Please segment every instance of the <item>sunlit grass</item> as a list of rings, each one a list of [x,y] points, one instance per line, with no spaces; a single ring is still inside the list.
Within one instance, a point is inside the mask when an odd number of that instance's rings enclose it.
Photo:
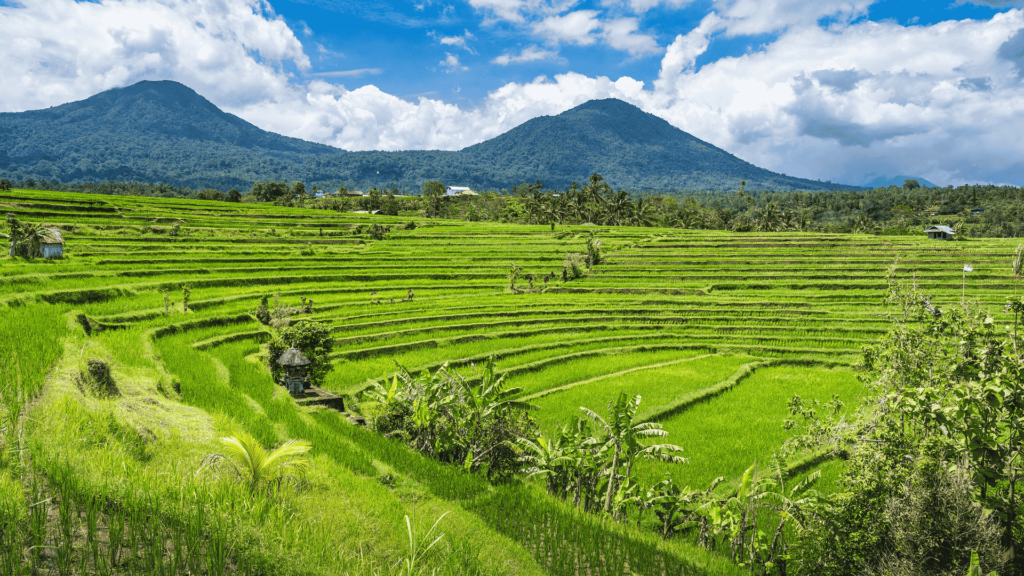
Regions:
[[[685,464],[667,464],[655,462],[645,462],[637,468],[641,478],[648,482],[660,480],[666,471],[671,471],[677,483],[704,489],[715,477],[722,476],[731,479],[738,477],[755,461],[765,463],[792,433],[783,429],[783,422],[789,415],[786,403],[796,394],[806,399],[828,400],[834,393],[846,402],[854,401],[863,390],[863,386],[850,370],[795,366],[779,366],[759,369],[750,377],[731,389],[707,401],[695,405],[676,415],[660,422],[669,433],[668,441],[684,448],[684,456],[690,460]]]

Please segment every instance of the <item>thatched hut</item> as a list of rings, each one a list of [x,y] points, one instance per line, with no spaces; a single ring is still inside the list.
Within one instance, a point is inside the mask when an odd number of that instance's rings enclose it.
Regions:
[[[60,231],[56,229],[46,229],[42,231],[39,243],[39,252],[36,256],[42,257],[46,259],[59,259],[63,258],[64,246],[65,242]],[[9,255],[13,257],[18,253],[25,256],[25,250],[19,251],[19,245],[23,241],[12,242],[9,251]],[[31,251],[31,248],[26,249]]]
[[[283,367],[283,372],[280,378],[280,384],[286,388],[291,395],[298,396],[304,394],[305,388],[309,385],[309,380],[306,368],[311,362],[302,352],[293,346],[288,349],[278,358],[277,363]]]

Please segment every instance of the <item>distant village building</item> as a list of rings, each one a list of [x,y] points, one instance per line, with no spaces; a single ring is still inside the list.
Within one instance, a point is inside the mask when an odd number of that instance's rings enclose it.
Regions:
[[[59,259],[63,258],[64,245],[65,243],[60,231],[56,229],[46,229],[40,243],[40,253],[43,258],[50,259]],[[9,255],[14,257],[16,245],[12,244],[9,251]]]
[[[955,231],[950,227],[942,225],[932,226],[924,231],[929,239],[949,240],[953,240],[955,236]]]
[[[446,196],[477,196],[478,194],[467,187],[459,187],[449,186],[446,190]]]
[[[347,196],[351,197],[360,196],[364,196],[364,194],[362,191],[352,190],[347,190],[344,194]]]
[[[302,352],[293,346],[285,351],[277,360],[278,364],[284,368],[283,372],[280,378],[280,384],[285,387],[292,396],[300,396],[304,394],[305,389],[309,383],[309,379],[307,373],[307,367],[311,362]]]

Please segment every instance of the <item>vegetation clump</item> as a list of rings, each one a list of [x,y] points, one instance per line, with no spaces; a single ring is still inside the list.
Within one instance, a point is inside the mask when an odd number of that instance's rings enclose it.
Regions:
[[[417,377],[401,366],[388,387],[375,382],[365,397],[378,404],[371,418],[372,427],[381,434],[402,439],[415,449],[441,461],[459,466],[470,472],[480,472],[492,481],[499,482],[513,477],[521,467],[519,452],[513,445],[518,439],[536,435],[536,424],[527,412],[536,409],[532,404],[513,399],[522,389],[506,387],[504,376],[497,376],[493,356],[478,377],[468,378],[444,365],[431,374],[427,371]]]
[[[302,480],[302,473],[309,463],[303,456],[313,447],[307,440],[288,440],[268,453],[257,441],[247,434],[235,436],[220,438],[228,455],[211,454],[204,460],[204,466],[216,464],[220,462],[228,462],[236,476],[252,496],[263,490],[272,491],[275,487],[279,489],[282,482],[287,481],[298,486]]]
[[[852,422],[840,415],[838,400],[823,404],[794,398],[790,405],[795,418],[787,424],[805,431],[794,442],[840,454],[847,459],[842,492],[826,502],[809,525],[798,557],[807,570],[820,574],[847,574],[864,566],[900,574],[950,573],[954,566],[962,573],[975,549],[984,571],[1007,568],[1017,574],[1023,558],[1015,552],[1024,536],[1020,494],[1024,486],[1024,402],[1024,343],[1018,330],[1024,315],[1024,297],[1008,298],[1005,308],[1013,317],[1012,325],[997,324],[989,314],[968,306],[939,306],[915,285],[898,281],[895,264],[888,273],[891,328],[884,337],[864,351],[865,380],[871,391],[859,419]]]
[[[310,384],[314,386],[320,386],[326,376],[333,368],[329,356],[333,348],[334,342],[330,330],[320,323],[303,320],[280,330],[278,336],[267,344],[267,365],[276,380],[282,373],[282,367],[277,363],[277,359],[289,348],[294,347],[301,351],[311,362],[306,369]]]
[[[110,366],[104,361],[97,359],[87,359],[85,368],[80,374],[79,378],[81,384],[89,387],[95,394],[105,397],[117,396],[120,394],[111,372]]]

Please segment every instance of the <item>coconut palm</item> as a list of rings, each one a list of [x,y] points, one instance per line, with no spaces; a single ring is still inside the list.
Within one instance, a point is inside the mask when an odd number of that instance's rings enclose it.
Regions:
[[[588,218],[590,222],[594,222],[606,202],[605,195],[611,193],[611,187],[604,181],[601,175],[594,173],[590,178],[588,184],[582,187],[582,195],[584,200],[588,205]]]
[[[637,459],[653,459],[676,463],[683,463],[687,460],[677,455],[683,451],[679,446],[669,444],[644,445],[640,442],[642,438],[663,437],[669,435],[659,423],[646,422],[634,423],[633,420],[642,399],[640,395],[630,396],[621,391],[617,400],[609,405],[610,417],[608,422],[586,407],[579,407],[603,432],[604,436],[599,442],[601,446],[612,453],[612,459],[608,471],[608,482],[603,510],[610,511],[612,497],[619,481],[619,470],[625,464],[625,478],[631,477],[632,466]]]
[[[252,496],[266,484],[280,483],[284,479],[298,479],[293,473],[300,473],[309,463],[303,457],[311,448],[311,443],[305,440],[294,439],[285,442],[269,453],[252,436],[243,435],[221,438],[226,448],[227,455],[211,454],[204,461],[204,466],[221,461],[229,462],[237,476],[249,489]]]
[[[635,207],[632,211],[632,224],[639,227],[648,227],[653,226],[655,222],[656,212],[655,206],[651,200],[647,198],[641,198],[637,200]]]
[[[632,215],[633,217],[634,207],[631,198],[625,191],[621,190],[616,193],[609,195],[606,205],[603,221],[604,224],[619,225],[630,222]]]
[[[773,203],[768,203],[760,212],[756,230],[760,232],[772,232],[785,230],[786,226],[786,215]]]

